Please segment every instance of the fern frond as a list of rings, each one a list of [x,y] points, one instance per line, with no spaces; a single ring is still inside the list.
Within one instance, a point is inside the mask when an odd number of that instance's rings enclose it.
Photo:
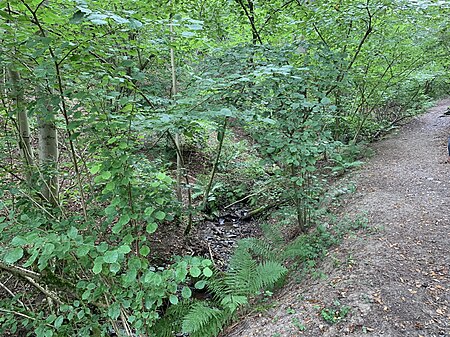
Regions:
[[[277,282],[286,274],[288,270],[284,266],[277,262],[273,261],[265,261],[257,266],[255,274],[252,280],[252,290],[255,291],[272,287]]]
[[[229,269],[221,279],[216,282],[215,290],[219,290],[219,296],[223,299],[226,295],[241,296],[247,296],[255,293],[265,288],[273,286],[288,270],[278,262],[269,260],[258,263],[250,252],[250,249],[254,251],[261,248],[263,250],[267,249],[261,241],[247,240],[241,242],[230,260]],[[269,252],[266,250],[265,253]]]
[[[248,239],[243,239],[239,241],[239,246],[242,246],[246,248],[256,256],[261,258],[263,260],[278,260],[279,256],[278,251],[280,250],[274,249],[273,245],[265,240],[254,238],[246,238]]]
[[[192,336],[203,336],[201,337],[213,336],[218,333],[224,324],[222,311],[217,308],[213,308],[206,305],[202,303],[195,303],[190,310],[188,314],[184,317],[182,325],[182,329],[183,333],[188,333]],[[199,335],[199,333],[204,333],[204,335]]]
[[[184,301],[174,305],[169,306],[164,315],[164,316],[157,320],[155,325],[152,328],[152,336],[159,337],[173,337],[175,332],[181,331],[182,322],[183,318],[189,311],[191,307],[191,303],[188,301]]]

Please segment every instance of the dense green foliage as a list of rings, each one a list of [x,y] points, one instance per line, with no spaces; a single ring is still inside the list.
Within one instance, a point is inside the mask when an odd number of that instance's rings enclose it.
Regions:
[[[317,225],[328,178],[354,165],[359,142],[376,138],[418,112],[431,101],[449,92],[450,6],[444,1],[425,0],[409,1],[396,0],[274,1],[241,0],[229,1],[177,0],[170,1],[0,0],[0,122],[0,276],[10,276],[18,287],[17,291],[0,282],[0,334],[24,331],[34,336],[106,336],[113,331],[118,335],[171,336],[179,332],[201,337],[216,335],[251,298],[277,285],[288,273],[283,264],[295,258],[300,264],[321,256],[321,249],[335,243],[337,237]],[[241,199],[254,208],[254,214],[281,206],[292,207],[299,233],[313,232],[312,236],[302,235],[282,250],[279,245],[284,239],[275,227],[267,229],[272,241],[244,240],[239,244],[225,271],[215,267],[209,256],[158,258],[165,248],[153,246],[164,227],[181,243],[198,221]],[[200,300],[197,293],[207,293],[206,300]],[[189,160],[191,154],[197,155],[197,162]]]

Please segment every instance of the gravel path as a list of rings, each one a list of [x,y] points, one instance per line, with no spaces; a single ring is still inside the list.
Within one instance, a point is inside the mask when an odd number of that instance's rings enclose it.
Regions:
[[[351,235],[318,266],[327,278],[310,277],[298,283],[292,282],[277,295],[275,307],[261,314],[247,317],[223,335],[227,337],[348,336],[364,336],[417,337],[450,336],[450,164],[446,164],[446,150],[447,138],[450,134],[450,118],[439,118],[450,105],[450,99],[442,101],[426,114],[414,120],[388,139],[381,141],[374,145],[375,154],[353,178],[358,186],[357,190],[345,203],[343,215],[367,214],[370,228],[377,229],[371,233],[363,232],[357,235]],[[322,309],[332,309],[344,316],[347,307],[349,311],[345,317],[334,324],[327,323],[321,316]]]

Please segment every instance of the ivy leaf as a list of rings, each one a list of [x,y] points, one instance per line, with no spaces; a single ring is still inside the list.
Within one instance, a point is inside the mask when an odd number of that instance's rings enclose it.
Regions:
[[[24,253],[22,248],[18,247],[11,250],[7,253],[6,254],[3,259],[5,263],[10,264],[12,264],[16,262],[22,258]]]

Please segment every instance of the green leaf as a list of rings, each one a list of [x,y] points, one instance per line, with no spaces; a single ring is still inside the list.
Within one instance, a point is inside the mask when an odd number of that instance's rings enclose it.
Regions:
[[[162,211],[159,211],[155,212],[153,216],[157,219],[159,220],[163,220],[166,216],[166,215],[167,214]]]
[[[97,274],[101,273],[103,264],[103,258],[101,257],[97,257],[94,262],[93,273],[96,274]]]
[[[112,175],[110,171],[106,171],[102,172],[100,176],[105,180],[106,180],[110,179]]]
[[[191,297],[192,296],[192,292],[190,288],[186,286],[185,285],[182,289],[182,290],[181,294],[183,298],[187,299]]]
[[[76,253],[77,256],[80,257],[86,256],[89,252],[90,250],[90,246],[86,245],[82,245],[77,248]]]
[[[60,316],[58,316],[54,322],[54,327],[57,329],[59,329],[59,326],[60,328],[64,320],[64,318],[61,314]]]
[[[104,254],[103,259],[104,262],[109,264],[117,262],[119,255],[117,251],[115,250],[113,251],[108,251]]]
[[[203,269],[203,275],[206,277],[211,277],[213,274],[212,270],[208,267],[207,267]]]
[[[195,288],[201,290],[202,288],[203,290],[206,285],[206,281],[204,280],[199,280],[201,281],[197,281],[194,286]]]
[[[145,245],[141,247],[140,250],[140,254],[145,257],[150,253],[150,248],[147,246]]]
[[[119,271],[121,266],[120,265],[119,263],[112,263],[111,265],[110,263],[109,270],[114,274],[115,274]]]
[[[170,303],[174,305],[178,304],[179,301],[177,296],[175,295],[170,295],[169,299]]]
[[[139,21],[135,19],[131,19],[130,18],[129,23],[130,28],[134,29],[138,29],[138,28],[142,27],[143,24]]]
[[[112,230],[114,234],[115,234],[119,233],[122,229],[131,219],[129,215],[127,214],[123,214],[125,215],[122,215],[117,223],[113,226]]]
[[[120,305],[117,303],[113,303],[113,304],[109,306],[108,311],[108,315],[111,319],[115,320],[119,317],[120,313]]]
[[[149,223],[146,227],[146,229],[147,233],[151,234],[155,232],[157,230],[158,226],[156,223],[152,222],[153,223]]]
[[[91,167],[89,171],[90,171],[91,174],[95,174],[99,172],[101,167],[101,164],[95,164],[95,165]]]
[[[205,267],[210,267],[212,265],[212,261],[208,259],[203,259],[202,262],[202,266]]]
[[[78,230],[74,227],[72,226],[69,230],[67,235],[68,235],[69,238],[74,239],[76,238],[78,234]]]
[[[28,242],[25,238],[18,236],[17,236],[12,239],[11,244],[14,246],[22,246],[27,244]]]
[[[16,262],[22,258],[24,252],[22,248],[18,247],[11,250],[7,253],[6,254],[3,259],[5,263],[10,264],[12,264]]]
[[[131,249],[129,245],[122,245],[117,248],[117,250],[118,252],[123,254],[127,254],[132,251],[131,250]]]
[[[200,276],[201,275],[201,271],[200,268],[199,268],[195,266],[194,266],[190,268],[189,272],[192,277],[196,277],[195,278]]]

